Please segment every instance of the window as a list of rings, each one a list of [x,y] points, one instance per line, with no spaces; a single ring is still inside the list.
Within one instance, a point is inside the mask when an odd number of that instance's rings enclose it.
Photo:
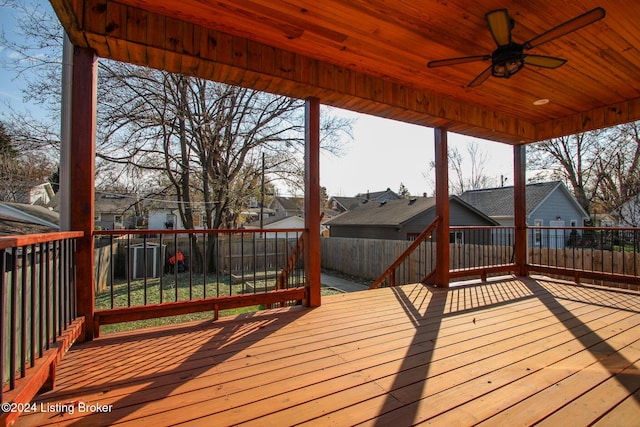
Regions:
[[[577,220],[573,219],[570,222],[570,226],[572,227],[576,227],[577,225]]]
[[[203,215],[195,213],[193,215],[193,226],[196,227],[203,227],[205,222],[204,219]]]
[[[541,244],[542,238],[542,230],[538,229],[535,229],[535,243],[539,245]],[[543,220],[537,219],[535,220],[534,221],[534,227],[541,227],[543,224]]]
[[[122,224],[123,218],[123,216],[121,215],[114,215],[114,223],[118,223]]]
[[[456,231],[450,233],[450,243],[460,244],[464,244],[464,235],[462,231]]]

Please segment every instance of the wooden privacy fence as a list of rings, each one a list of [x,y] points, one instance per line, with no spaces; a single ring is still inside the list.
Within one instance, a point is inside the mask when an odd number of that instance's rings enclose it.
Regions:
[[[331,237],[321,239],[321,268],[336,271],[349,275],[374,280],[382,274],[388,266],[392,264],[412,242],[398,240],[364,239]]]
[[[620,287],[631,277],[638,277],[640,273],[640,251],[627,252],[613,250],[567,247],[559,249],[528,247],[528,264],[535,270],[543,271],[541,267],[559,270],[564,268],[564,274],[557,270],[558,276],[569,277],[581,277],[581,282],[590,283],[585,272],[609,274],[612,280],[608,281],[601,280],[594,283]],[[321,268],[337,271],[352,276],[375,280],[411,245],[411,241],[347,238],[321,238]],[[513,246],[500,244],[496,245],[464,244],[450,243],[450,270],[455,271],[513,264]],[[422,279],[424,269],[435,268],[435,245],[425,241],[398,271],[397,283],[415,283]]]
[[[342,238],[322,238],[321,243],[321,266],[326,269],[340,272],[352,276],[375,280],[411,245],[412,241],[372,239]],[[512,246],[492,245],[464,244],[451,243],[450,248],[450,270],[459,270],[508,264],[512,262]],[[405,265],[399,266],[397,283],[414,283],[423,279],[425,271],[429,272],[435,268],[435,245],[431,240],[422,243],[409,257]]]

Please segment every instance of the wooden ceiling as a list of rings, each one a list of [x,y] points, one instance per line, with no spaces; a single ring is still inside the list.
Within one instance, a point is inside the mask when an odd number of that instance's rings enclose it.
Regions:
[[[584,0],[580,1],[558,0],[525,1],[513,0],[312,0],[223,0],[213,1],[191,0],[50,0],[74,44],[94,49],[100,56],[301,98],[313,96],[330,105],[421,125],[447,127],[450,131],[513,144],[521,144],[640,119],[640,8],[636,0]],[[491,77],[479,87],[467,88],[467,84],[488,66],[487,61],[432,69],[425,64],[431,60],[491,53],[496,47],[483,16],[489,11],[506,7],[515,22],[512,41],[521,43],[599,5],[605,8],[607,17],[589,26],[528,51],[532,54],[555,56],[569,60],[564,66],[553,70],[528,66],[507,80]],[[546,105],[534,106],[537,99],[549,99]]]

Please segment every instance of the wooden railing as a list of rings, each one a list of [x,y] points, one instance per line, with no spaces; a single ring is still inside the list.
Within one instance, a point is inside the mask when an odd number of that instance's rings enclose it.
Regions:
[[[503,273],[515,270],[514,257],[514,227],[510,226],[451,226],[450,231],[450,254],[449,277],[453,279],[460,278],[479,277],[484,281],[489,274]]]
[[[97,332],[102,325],[207,311],[213,311],[216,319],[219,310],[258,305],[268,306],[294,304],[304,299],[306,294],[304,269],[294,271],[294,266],[302,265],[304,252],[296,249],[305,229],[243,229],[239,230],[156,230],[96,231],[96,295],[94,327]],[[285,280],[280,280],[283,267],[290,271]]]
[[[305,243],[304,238],[305,234],[301,234],[295,247],[289,256],[285,266],[283,268],[278,277],[276,289],[286,289],[291,281],[295,283],[299,281],[300,277],[299,277],[301,270],[304,266],[304,247]]]
[[[0,340],[2,347],[0,353],[0,400],[9,406],[6,412],[4,405],[0,420],[2,425],[10,424],[19,414],[20,408],[30,401],[43,386],[53,387],[55,364],[81,332],[84,318],[78,318],[76,310],[75,239],[82,237],[83,232],[63,232],[33,235],[2,237],[0,241]]]
[[[436,216],[432,223],[425,228],[425,229],[399,257],[374,281],[370,287],[371,290],[377,288],[385,282],[389,278],[389,282],[388,286],[392,287],[396,285],[396,272],[405,262],[409,261],[410,257],[416,250],[420,249],[423,243],[432,243],[431,236],[438,223],[439,217]],[[429,259],[424,264],[424,268],[419,269],[422,273],[422,280],[426,280],[427,276],[431,274],[434,266],[433,259]],[[417,258],[422,258],[420,253]],[[428,251],[424,251],[425,255]],[[433,253],[433,251],[428,252]]]
[[[527,270],[572,278],[577,282],[587,280],[611,286],[640,289],[640,228],[594,227],[528,227],[528,259]]]

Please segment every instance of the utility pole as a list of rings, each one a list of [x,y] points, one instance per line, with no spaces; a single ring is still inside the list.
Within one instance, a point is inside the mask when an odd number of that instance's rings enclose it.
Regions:
[[[263,223],[264,206],[265,194],[265,154],[266,153],[262,152],[262,168],[261,187],[261,191],[260,214],[260,229],[262,229],[264,224]]]

